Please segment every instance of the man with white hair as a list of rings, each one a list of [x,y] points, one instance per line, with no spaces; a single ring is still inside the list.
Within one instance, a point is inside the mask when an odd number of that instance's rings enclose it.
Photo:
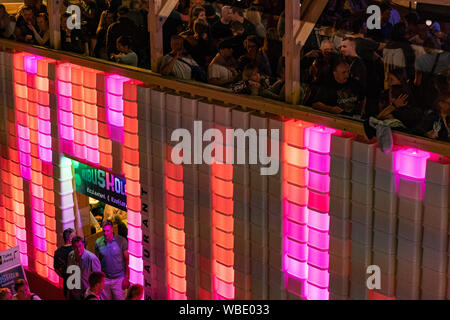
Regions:
[[[231,6],[223,6],[221,12],[221,18],[217,23],[213,25],[211,30],[212,36],[214,39],[219,40],[233,36],[231,29],[231,25],[233,14]]]

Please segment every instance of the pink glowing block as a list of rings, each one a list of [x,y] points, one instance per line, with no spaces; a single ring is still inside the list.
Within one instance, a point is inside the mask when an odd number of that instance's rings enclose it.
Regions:
[[[324,288],[328,288],[329,286],[329,274],[328,269],[320,269],[310,265],[308,267],[308,283],[313,284],[319,287]]]
[[[131,225],[128,225],[128,238],[132,240],[137,242],[141,242],[142,240],[142,230]]]
[[[31,203],[33,208],[38,211],[43,212],[44,210],[44,203],[43,199],[37,198],[33,196],[31,196]]]
[[[303,224],[307,224],[308,220],[308,210],[307,206],[301,206],[289,201],[285,198],[283,201],[283,208],[284,216],[289,219],[298,223]]]
[[[50,107],[49,107],[42,105],[38,104],[38,115],[40,119],[45,120],[50,120],[51,113],[50,112]]]
[[[29,152],[30,154],[31,146],[29,140],[25,140],[20,138],[18,138],[18,147],[19,151],[21,151],[28,154]]]
[[[143,262],[142,257],[138,257],[134,256],[130,251],[129,258],[129,266],[135,270],[139,272],[142,272],[143,270]]]
[[[235,291],[234,284],[232,283],[227,283],[215,277],[214,280],[214,285],[216,293],[227,299],[231,299],[230,300],[234,299],[235,295]]]
[[[123,113],[114,111],[112,110],[108,110],[108,123],[112,125],[121,128],[123,128],[124,124],[124,118]]]
[[[313,171],[309,171],[309,177],[308,188],[317,191],[321,193],[329,193],[330,189],[330,177],[326,174],[316,173],[318,172]]]
[[[118,75],[110,75],[106,76],[106,91],[113,94],[121,96],[123,95],[123,83],[128,81],[131,79]]]
[[[330,156],[326,154],[321,154],[316,152],[310,151],[309,154],[309,162],[308,169],[311,170],[321,173],[329,173],[330,169]]]
[[[128,249],[129,253],[133,253],[136,257],[142,257],[142,244],[141,242],[137,242],[130,239],[128,239]]]
[[[30,136],[29,128],[27,128],[21,125],[17,125],[17,127],[18,137],[25,140],[29,140]]]
[[[44,58],[39,56],[33,55],[29,55],[31,56],[24,56],[24,68],[27,73],[32,74],[36,74],[37,72],[37,61],[42,59]]]
[[[307,299],[310,300],[329,300],[329,293],[328,288],[320,288],[313,285],[309,285],[308,287],[309,287]]]
[[[311,209],[309,209],[308,222],[308,226],[321,231],[329,231],[330,223],[330,218],[329,214],[325,213],[321,213]]]
[[[58,93],[63,96],[68,97],[72,97],[72,85],[70,82],[58,81]]]
[[[417,149],[409,148],[411,149],[404,149],[397,151],[395,155],[395,159],[396,171],[400,174],[411,178],[423,180],[425,178],[426,170],[427,160],[430,156],[430,154],[421,150]]]
[[[80,145],[75,143],[74,146],[74,150],[73,152],[74,156],[80,159],[86,159],[86,147],[84,145]]]
[[[69,63],[62,63],[57,66],[57,78],[60,80],[67,82],[71,82],[71,71],[72,65]]]
[[[330,151],[331,134],[332,134],[336,131],[332,129],[325,127],[319,126],[321,127],[311,127],[306,130],[309,130],[309,138],[308,149],[316,152],[328,154]]]
[[[107,105],[110,109],[123,113],[123,101],[121,96],[119,96],[112,94],[107,94]]]
[[[92,149],[88,147],[86,147],[86,156],[88,161],[95,164],[99,164],[100,160],[100,155],[98,150]]]
[[[97,135],[89,134],[90,133],[85,133],[85,142],[86,146],[87,146],[93,149],[98,149],[98,146],[99,140]]]
[[[144,282],[143,273],[135,270],[132,270],[134,269],[130,267],[129,270],[129,279],[130,283],[135,284],[139,284],[143,285]]]
[[[38,121],[38,131],[43,134],[50,135],[51,133],[51,122],[47,120],[41,120],[41,118],[39,118]]]
[[[306,224],[298,224],[289,220],[285,220],[285,229],[284,227],[285,232],[285,236],[300,242],[307,242],[308,240],[308,228]]]
[[[48,271],[48,279],[54,284],[59,284],[59,275],[53,270],[49,268]]]
[[[60,109],[68,111],[68,112],[72,112],[72,100],[71,98],[60,95],[58,95],[58,105]]]
[[[187,300],[187,297],[185,293],[181,293],[171,288],[169,288],[168,291],[168,299],[171,300]]]
[[[323,251],[312,247],[308,247],[308,264],[316,267],[320,269],[328,269],[329,267],[329,255],[328,251]]]
[[[27,180],[31,180],[31,169],[28,167],[22,166],[20,168],[21,170],[21,174],[22,178],[23,178]]]
[[[52,151],[51,149],[47,149],[45,148],[39,147],[39,156],[41,160],[45,162],[50,163],[52,162]]]
[[[329,236],[328,232],[324,232],[316,230],[312,228],[309,228],[308,233],[308,245],[321,250],[328,250],[329,248]]]
[[[31,184],[31,194],[35,197],[41,199],[43,199],[43,187],[35,184]]]
[[[307,243],[303,242],[298,242],[294,240],[287,238],[285,238],[285,252],[288,256],[296,259],[297,260],[303,261],[307,261],[308,257],[308,250]]]
[[[45,233],[43,238],[40,237],[35,234],[33,238],[33,243],[36,249],[40,250],[38,251],[46,252],[46,246]]]
[[[62,125],[60,125],[60,134],[61,138],[68,140],[69,140],[70,143],[73,143],[74,135],[74,131],[73,127]]]
[[[19,153],[20,164],[24,166],[31,166],[31,157],[29,153],[24,153],[23,151]]]
[[[16,238],[17,240],[26,241],[26,230],[18,227],[16,225],[15,230],[16,234]],[[26,243],[25,246],[25,250],[22,252],[26,252]]]
[[[302,262],[289,257],[290,256],[284,255],[284,265],[287,273],[298,279],[307,279],[308,275],[308,266],[306,261]]]
[[[132,210],[128,209],[127,212],[127,223],[132,225],[136,227],[140,227],[141,225],[141,214]],[[127,185],[128,187],[128,184]]]
[[[42,147],[49,149],[51,149],[52,145],[52,139],[50,135],[42,134],[43,133],[38,133],[38,138],[39,146]]]
[[[27,257],[26,253],[22,253],[21,251],[20,256],[20,258],[22,266],[26,268],[28,267],[28,255]]]
[[[39,224],[41,225],[45,225],[45,214],[36,210],[32,209],[31,212],[32,218],[34,222]]]
[[[59,120],[60,124],[64,124],[64,125],[72,127],[73,125],[73,115],[71,112],[63,111],[62,108],[59,112]]]

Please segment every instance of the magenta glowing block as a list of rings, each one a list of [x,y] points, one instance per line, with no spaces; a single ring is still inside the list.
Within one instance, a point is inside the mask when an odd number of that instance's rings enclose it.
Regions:
[[[58,95],[58,105],[60,109],[68,111],[68,112],[72,112],[72,100],[71,98],[60,95]]]
[[[50,116],[51,116],[50,112],[50,108],[46,106],[38,104],[38,117],[43,120],[50,120]]]
[[[107,106],[111,109],[119,112],[123,112],[123,101],[121,96],[119,96],[112,94],[107,94]]]
[[[318,172],[323,173],[329,173],[330,169],[330,156],[326,154],[322,154],[314,152],[310,151],[312,152],[309,152],[309,162],[308,169]]]
[[[403,149],[396,152],[395,157],[395,161],[396,171],[401,175],[415,179],[419,179],[421,180],[425,179],[426,171],[427,160],[430,156],[430,153],[417,149],[412,148],[408,149]]]
[[[309,132],[309,138],[308,149],[316,152],[328,154],[330,151],[331,135],[336,131],[326,127],[319,126],[317,127],[312,127],[308,128]]]
[[[235,291],[234,284],[225,282],[216,277],[215,276],[214,281],[215,292],[223,297],[227,299],[232,300],[235,298]]]
[[[329,300],[329,295],[328,288],[320,288],[313,285],[309,285],[307,299],[310,300]]]
[[[73,127],[62,125],[60,125],[60,136],[64,139],[68,140],[72,143],[73,143],[74,137],[74,131]]]
[[[311,190],[309,192],[309,199],[308,208],[316,210],[320,212],[326,213],[329,211],[330,203],[330,199],[328,195],[326,194],[318,193]]]
[[[308,228],[306,224],[298,224],[289,220],[285,220],[285,235],[290,238],[294,239],[300,242],[307,242],[308,238]]]
[[[26,241],[26,230],[15,226],[15,228],[16,236],[17,240]],[[25,243],[24,251],[20,251],[26,253],[26,245]]]
[[[298,223],[302,224],[306,224],[308,221],[308,208],[305,206],[301,206],[287,200],[287,199],[283,199],[283,208],[284,216],[289,219]]]
[[[80,159],[86,159],[86,147],[83,145],[81,145],[74,143],[74,156]]]
[[[39,150],[39,156],[41,160],[45,162],[50,163],[52,162],[52,151],[53,150],[40,147]]]
[[[330,189],[330,179],[329,175],[325,174],[321,174],[313,171],[309,171],[309,175],[308,188],[317,191],[321,193],[329,193]]]
[[[86,156],[88,161],[95,164],[99,164],[100,159],[99,155],[99,151],[94,149],[92,149],[88,147],[86,147]]]
[[[20,258],[22,266],[26,268],[28,267],[28,260],[27,253],[24,253],[20,252]]]
[[[39,146],[42,147],[49,149],[51,149],[52,145],[51,138],[51,136],[45,134],[39,133],[38,134],[38,138]]]
[[[142,240],[142,230],[131,225],[128,225],[128,238],[136,242],[141,242]]]
[[[324,251],[316,249],[312,247],[308,247],[308,264],[316,267],[322,269],[328,269],[329,267],[329,255],[328,251]]]
[[[306,242],[300,242],[287,238],[285,240],[285,251],[288,256],[296,259],[297,260],[303,261],[307,261],[308,255],[308,248]]]
[[[41,225],[45,225],[45,214],[42,212],[32,209],[31,208],[31,213],[33,221]]]
[[[143,281],[144,281],[143,277],[143,273],[135,270],[133,268],[129,268],[129,280],[131,284],[139,284],[143,285],[144,284]]]
[[[24,68],[27,73],[32,74],[36,74],[37,72],[37,61],[42,59],[44,58],[39,56],[33,55],[29,55],[31,56],[24,56]]]
[[[41,134],[50,135],[51,133],[51,122],[47,120],[44,120],[38,119],[38,130]]]
[[[17,131],[18,137],[25,140],[29,140],[30,137],[29,128],[27,128],[21,125],[17,125]]]
[[[18,150],[23,152],[26,153],[30,153],[31,148],[31,144],[30,144],[29,140],[25,140],[20,138],[18,138]]]
[[[143,260],[139,257],[134,256],[130,251],[129,258],[129,267],[139,272],[142,272],[143,270]]]
[[[308,226],[321,231],[329,231],[330,223],[330,218],[328,213],[321,213],[311,209],[309,209],[308,222]]]
[[[328,250],[329,248],[329,236],[328,232],[324,232],[310,228],[309,227],[308,234],[308,245],[321,250]]]
[[[133,241],[132,239],[128,239],[128,250],[130,253],[134,253],[138,256],[142,256],[142,243],[140,242]]]
[[[58,93],[66,97],[72,97],[72,84],[69,82],[59,81],[58,79]]]
[[[327,269],[320,269],[313,266],[309,265],[308,272],[308,283],[309,283],[322,288],[328,288],[329,286],[329,273]]]
[[[114,126],[116,127],[123,128],[124,124],[124,118],[123,113],[114,111],[110,109],[109,111],[108,109],[108,120],[109,124]]]
[[[290,257],[286,254],[284,258],[285,271],[289,274],[296,278],[301,279],[307,279],[308,275],[308,266],[306,261],[299,261]]]
[[[106,76],[106,92],[121,96],[123,95],[123,83],[128,81],[131,79],[118,75],[110,75]]]
[[[22,166],[20,167],[22,179],[23,178],[27,180],[31,180],[31,168],[29,167]]]
[[[168,290],[168,299],[171,300],[187,300],[187,295],[185,293],[181,293],[169,287]]]

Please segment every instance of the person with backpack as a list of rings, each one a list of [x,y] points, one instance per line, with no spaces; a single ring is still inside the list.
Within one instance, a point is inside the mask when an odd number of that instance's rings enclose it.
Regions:
[[[103,272],[99,271],[95,271],[90,274],[89,279],[89,287],[86,292],[84,296],[84,300],[101,300],[101,294],[103,290],[105,283],[105,275]]]

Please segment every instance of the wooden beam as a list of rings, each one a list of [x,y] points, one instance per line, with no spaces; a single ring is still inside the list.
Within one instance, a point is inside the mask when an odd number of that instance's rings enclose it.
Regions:
[[[152,70],[157,70],[158,64],[163,55],[163,25],[165,21],[177,4],[178,0],[149,0],[148,25],[150,36],[151,60],[151,66]]]
[[[304,45],[308,38],[311,32],[314,28],[317,22],[326,6],[328,2],[327,0],[315,0],[313,5],[311,1],[307,9],[302,7],[302,12],[301,23],[299,30],[295,37],[296,41],[302,45]]]
[[[51,1],[47,1],[47,8],[49,21],[50,41],[50,46],[55,49],[61,49],[60,28],[60,8],[62,4],[63,0],[53,0]]]
[[[27,52],[53,59],[67,62],[105,72],[119,74],[123,76],[142,81],[151,86],[156,86],[179,91],[214,101],[246,107],[249,110],[257,110],[270,114],[303,120],[364,136],[364,128],[362,123],[312,109],[312,108],[298,105],[294,107],[289,104],[259,97],[234,94],[230,91],[216,86],[190,81],[183,81],[161,76],[149,70],[139,68],[116,63],[101,59],[39,47],[0,38],[0,48]],[[450,143],[426,138],[405,133],[393,131],[394,144],[413,147],[438,154],[442,156],[450,157]]]
[[[300,4],[298,0],[285,0],[285,33],[283,39],[283,51],[285,59],[285,101],[292,104],[298,104],[300,95],[300,54],[301,48],[295,40],[295,32],[298,32],[294,28],[298,29],[300,25]]]

